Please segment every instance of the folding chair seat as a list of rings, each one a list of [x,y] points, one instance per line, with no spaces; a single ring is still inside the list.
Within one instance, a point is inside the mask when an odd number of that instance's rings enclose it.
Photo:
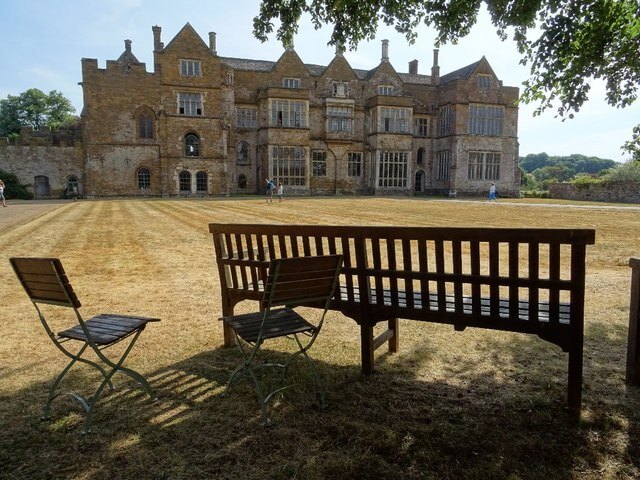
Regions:
[[[307,363],[313,376],[321,407],[326,407],[324,387],[317,368],[307,352],[315,341],[322,327],[326,313],[337,286],[342,262],[342,255],[324,255],[274,260],[270,263],[260,311],[252,313],[229,316],[221,318],[234,332],[237,345],[243,356],[243,361],[232,373],[226,387],[225,395],[235,380],[242,374],[248,374],[253,380],[261,409],[261,422],[267,426],[270,422],[267,412],[267,404],[274,395],[286,388],[293,386],[286,384],[288,368],[296,358],[303,358]],[[297,349],[285,363],[257,363],[256,355],[265,340],[286,337],[294,339]],[[272,391],[266,392],[259,370],[266,367],[274,367],[281,370],[280,384]],[[295,311],[294,307],[303,305],[322,308],[318,322],[312,323]]]
[[[68,280],[60,260],[56,258],[10,258],[10,262],[17,276],[34,306],[42,324],[54,344],[70,361],[58,376],[50,388],[43,416],[44,420],[49,418],[52,400],[61,395],[68,395],[79,403],[86,413],[83,433],[90,433],[94,409],[105,387],[114,388],[111,378],[118,372],[122,373],[137,381],[151,398],[155,398],[155,393],[144,377],[133,370],[122,365],[148,322],[160,321],[156,318],[102,313],[85,321],[79,311],[81,304]],[[71,392],[58,392],[58,386],[67,373],[76,362],[87,364],[98,370],[103,378],[92,396],[87,397]],[[75,325],[56,334],[49,324],[52,317],[61,317],[62,312],[57,307],[71,308],[75,314]],[[119,359],[113,360],[106,356],[103,350],[120,342],[128,338],[128,343]],[[98,360],[86,358],[82,355],[93,350]],[[67,342],[73,342],[77,347],[68,348]],[[43,304],[54,306],[45,308]]]

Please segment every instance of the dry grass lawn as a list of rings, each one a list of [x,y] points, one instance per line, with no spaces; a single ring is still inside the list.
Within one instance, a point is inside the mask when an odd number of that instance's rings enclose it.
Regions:
[[[70,202],[37,208],[27,203],[0,210],[0,274],[4,280],[0,324],[0,478],[19,479],[213,478],[218,479],[501,479],[619,479],[640,478],[640,390],[624,385],[630,273],[628,257],[640,255],[640,210],[635,208],[501,201],[497,203],[399,198],[304,198],[267,205],[257,198],[216,200],[115,200]],[[554,346],[528,335],[471,329],[459,333],[449,326],[401,321],[400,351],[396,354],[376,353],[376,374],[366,379],[360,375],[358,329],[353,321],[333,312],[312,351],[328,384],[329,409],[315,410],[311,391],[291,389],[270,408],[276,426],[266,429],[259,426],[259,411],[250,383],[240,381],[227,397],[220,396],[227,379],[240,357],[234,349],[222,349],[218,280],[208,222],[470,226],[595,227],[597,245],[588,248],[584,393],[582,418],[577,422],[565,409],[567,356]],[[103,396],[94,417],[95,434],[81,436],[83,417],[78,406],[63,397],[54,402],[52,421],[39,420],[49,385],[66,363],[47,337],[7,261],[10,256],[60,256],[88,316],[104,311],[159,316],[162,322],[148,326],[127,363],[145,375],[161,396],[154,404],[126,377],[115,377],[120,388]],[[98,378],[92,370],[79,366],[65,379],[67,387],[88,393]]]

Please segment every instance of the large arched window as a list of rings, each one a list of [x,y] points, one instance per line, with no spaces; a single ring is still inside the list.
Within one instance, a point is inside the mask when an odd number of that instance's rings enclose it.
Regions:
[[[421,166],[424,165],[425,157],[425,149],[423,148],[419,148],[417,152],[417,165]]]
[[[200,143],[198,135],[194,133],[190,133],[185,136],[184,147],[185,145],[185,156],[200,156]]]
[[[138,112],[137,119],[138,139],[154,139],[155,117],[153,113],[148,108],[143,108]]]
[[[244,142],[239,142],[236,148],[236,156],[238,164],[249,164],[249,143],[242,141]]]
[[[191,193],[191,172],[184,170],[179,173],[179,189],[180,193]]]
[[[242,189],[242,190],[246,189],[247,185],[247,179],[245,175],[244,174],[240,174],[238,178],[238,189]]]
[[[196,191],[201,193],[205,193],[208,192],[208,176],[206,172],[200,171],[196,173]]]
[[[145,168],[140,168],[137,173],[137,178],[138,188],[142,190],[145,189],[149,189],[151,185],[151,181],[150,173],[149,169]]]

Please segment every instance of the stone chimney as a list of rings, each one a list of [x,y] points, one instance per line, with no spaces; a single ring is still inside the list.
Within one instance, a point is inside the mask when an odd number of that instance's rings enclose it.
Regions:
[[[216,32],[209,32],[209,46],[213,54],[217,56],[216,43]]]
[[[125,51],[127,54],[131,54],[131,46],[132,42],[130,39],[126,39],[125,41],[124,39],[125,47]]]
[[[381,61],[384,62],[389,62],[389,56],[388,52],[389,44],[389,40],[385,39],[381,41],[382,45],[382,56]]]
[[[434,48],[433,53],[433,63],[431,76],[432,78],[432,84],[435,85],[439,84],[440,68],[438,64],[438,56],[439,50]]]
[[[418,61],[419,60],[415,59],[410,62],[409,63],[409,74],[418,74]]]
[[[161,41],[161,27],[157,26],[153,26],[152,29],[154,37],[154,50],[155,52],[159,52],[163,51],[164,45]]]

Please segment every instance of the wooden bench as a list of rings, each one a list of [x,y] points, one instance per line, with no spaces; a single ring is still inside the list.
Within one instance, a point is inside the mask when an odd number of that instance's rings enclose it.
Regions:
[[[640,258],[630,258],[629,262],[632,272],[631,277],[630,300],[629,316],[628,339],[626,373],[626,383],[633,385],[640,385]]]
[[[595,242],[595,231],[590,229],[507,229],[368,226],[282,225],[212,224],[208,226],[213,238],[220,279],[223,315],[232,315],[236,304],[245,300],[261,300],[269,259],[339,253],[345,257],[339,287],[331,306],[357,322],[360,327],[362,367],[364,375],[374,371],[374,351],[386,342],[391,353],[398,349],[398,318],[450,324],[458,331],[474,327],[535,334],[568,352],[568,406],[578,412],[581,406],[586,246]],[[225,346],[232,346],[234,341],[232,332],[224,330]],[[374,325],[386,322],[386,330],[374,336]]]

